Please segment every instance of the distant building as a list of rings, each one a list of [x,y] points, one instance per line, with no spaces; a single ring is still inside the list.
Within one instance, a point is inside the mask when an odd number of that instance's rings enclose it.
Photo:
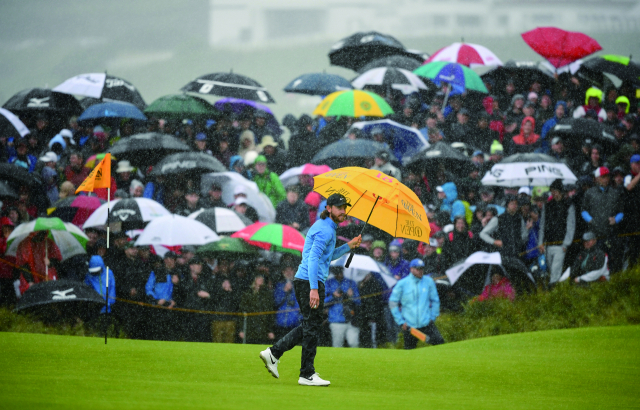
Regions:
[[[209,44],[215,47],[257,47],[335,41],[358,31],[375,30],[404,38],[431,36],[468,36],[477,35],[498,37],[516,35],[539,26],[554,26],[573,31],[624,33],[640,32],[640,0],[392,0],[210,0]]]

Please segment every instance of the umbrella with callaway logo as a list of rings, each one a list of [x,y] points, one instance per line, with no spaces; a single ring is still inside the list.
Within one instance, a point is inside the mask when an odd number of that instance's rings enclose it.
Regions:
[[[108,204],[103,204],[91,214],[84,224],[82,228],[95,227],[117,222],[128,223],[145,223],[159,217],[172,214],[158,202],[145,198],[128,198],[126,199],[117,199],[111,201],[111,209],[109,213],[107,212],[108,208]]]
[[[124,79],[103,73],[85,73],[69,78],[54,88],[53,91],[68,94],[90,97],[106,101],[123,101],[133,104],[141,110],[145,109],[146,103],[134,85]]]

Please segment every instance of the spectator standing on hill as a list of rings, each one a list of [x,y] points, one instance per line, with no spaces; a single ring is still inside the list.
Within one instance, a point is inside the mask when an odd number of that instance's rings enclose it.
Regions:
[[[299,197],[299,188],[295,185],[287,186],[286,193],[286,199],[278,204],[276,208],[276,223],[290,226],[299,231],[303,231],[310,226],[309,219],[309,211],[308,207]]]
[[[495,246],[503,257],[518,257],[528,237],[528,232],[532,223],[525,223],[524,219],[518,211],[518,200],[516,196],[512,195],[507,195],[505,199],[506,211],[501,215],[491,219],[480,233],[480,238],[489,245]]]
[[[415,328],[424,333],[429,337],[428,343],[435,345],[446,343],[435,324],[435,319],[439,316],[440,308],[440,302],[434,280],[429,276],[424,274],[424,262],[419,259],[413,259],[410,264],[411,274],[398,282],[393,289],[389,302],[389,306],[395,321],[402,328],[405,349],[412,349],[416,347],[417,339],[410,332],[411,328]]]
[[[99,255],[95,255],[90,258],[88,268],[88,272],[85,277],[85,284],[91,286],[106,302],[107,298],[107,279],[109,284],[108,295],[109,300],[107,304],[109,314],[112,310],[112,306],[116,301],[116,283],[113,271],[107,269],[104,264],[103,260]],[[100,313],[107,313],[107,308],[106,306],[101,309]]]

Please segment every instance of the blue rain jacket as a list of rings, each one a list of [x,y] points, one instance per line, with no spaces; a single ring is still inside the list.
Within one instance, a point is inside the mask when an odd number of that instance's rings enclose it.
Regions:
[[[98,255],[91,256],[89,263],[89,268],[101,267],[101,271],[97,273],[88,272],[85,277],[85,284],[90,286],[106,300],[106,286],[107,276],[106,269],[102,257]],[[109,312],[111,312],[111,307],[116,301],[116,287],[115,278],[113,273],[109,268],[109,300],[108,302]],[[102,307],[101,313],[106,313],[106,307]]]
[[[146,295],[151,297],[155,300],[166,299],[164,300],[168,301],[172,300],[173,284],[171,280],[171,275],[167,274],[166,282],[156,282],[156,274],[152,271],[147,282],[145,286],[145,291]]]
[[[344,278],[341,282],[332,277],[333,278],[328,279],[325,285],[325,304],[334,303],[328,307],[328,321],[331,323],[345,323],[346,321],[344,314],[343,297],[337,298],[332,294],[338,289],[341,289],[343,294],[346,295],[349,289],[352,289],[353,294],[352,299],[354,300],[355,304],[359,306],[361,302],[359,296],[358,288],[355,282],[352,280]]]
[[[440,303],[435,284],[432,278],[425,274],[420,280],[412,274],[397,282],[391,294],[389,301],[389,306],[394,319],[399,326],[405,323],[410,327],[419,328],[425,327],[439,316]]]
[[[289,329],[298,326],[302,320],[302,315],[299,310],[299,306],[293,289],[289,292],[285,292],[284,289],[286,282],[279,282],[274,289],[274,299],[277,310],[276,317],[276,324],[277,326]]]

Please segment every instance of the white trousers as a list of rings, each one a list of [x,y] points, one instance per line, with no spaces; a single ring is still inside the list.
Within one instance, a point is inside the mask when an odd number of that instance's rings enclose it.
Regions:
[[[546,256],[547,268],[550,273],[550,279],[549,283],[553,283],[557,282],[560,278],[562,274],[562,270],[564,262],[565,257],[565,253],[562,248],[562,246],[546,246]]]
[[[346,336],[349,347],[359,347],[359,337],[360,329],[354,326],[350,323],[331,323],[329,324],[332,336],[332,343],[333,347],[342,347]]]

